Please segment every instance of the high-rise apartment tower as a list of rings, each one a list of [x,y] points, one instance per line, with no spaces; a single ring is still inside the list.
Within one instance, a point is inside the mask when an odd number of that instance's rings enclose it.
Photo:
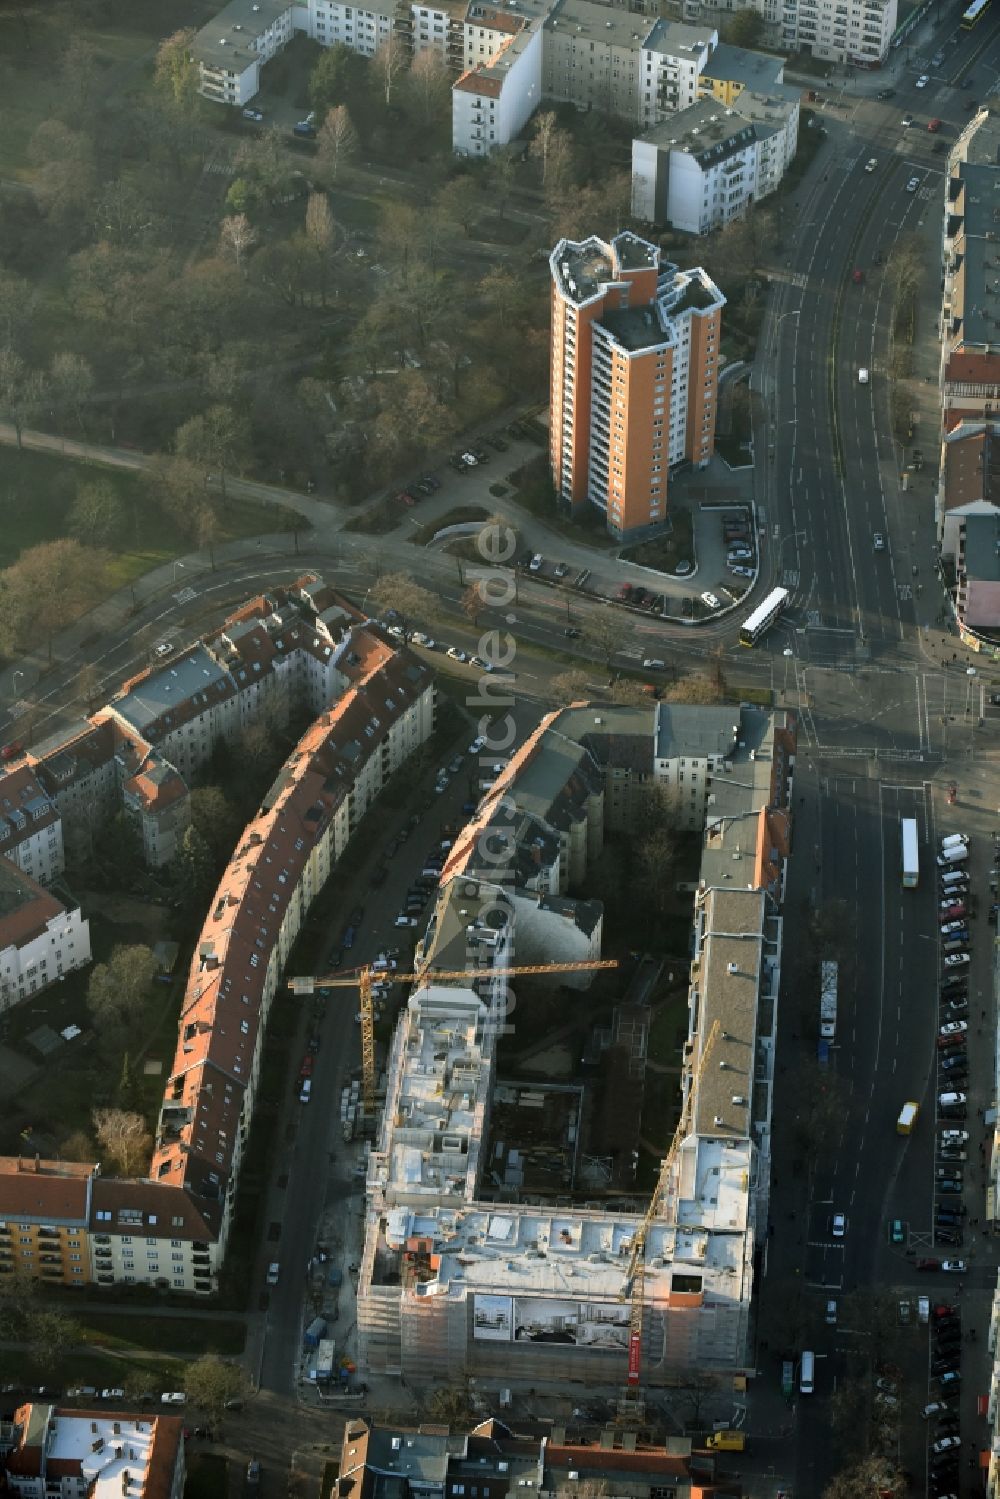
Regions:
[[[661,261],[658,247],[630,233],[619,234],[609,244],[595,237],[579,242],[562,239],[549,259],[552,281],[550,458],[554,483],[560,502],[578,517],[589,503],[603,511],[609,532],[622,537],[650,532],[667,519],[669,471],[685,461],[700,467],[708,463],[714,451],[721,313],[726,299],[702,268],[683,272]]]

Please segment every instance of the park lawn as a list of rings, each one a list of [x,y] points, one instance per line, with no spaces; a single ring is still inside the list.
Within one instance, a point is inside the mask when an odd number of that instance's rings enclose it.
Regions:
[[[0,18],[0,95],[4,102],[4,174],[29,182],[34,173],[28,159],[28,147],[32,134],[42,122],[58,117],[62,86],[53,61],[53,49],[65,40],[59,33],[60,19],[49,14],[44,5],[3,6]],[[113,30],[89,24],[82,18],[74,20],[73,35],[94,47],[101,70],[97,79],[98,92],[117,91],[112,81],[122,64],[136,63],[155,43],[152,35],[120,26]]]
[[[188,1354],[198,1356],[208,1353],[230,1356],[243,1354],[247,1332],[243,1323],[230,1319],[202,1317],[158,1317],[153,1307],[144,1315],[130,1316],[89,1307],[83,1315],[76,1315],[82,1330],[82,1340],[115,1351],[142,1350],[149,1353]]]
[[[68,517],[79,485],[107,479],[122,501],[126,512],[122,534],[111,543],[108,579],[111,590],[119,588],[157,566],[195,550],[193,542],[171,520],[147,500],[147,482],[142,474],[46,453],[24,451],[0,446],[0,509],[5,519],[0,531],[0,568],[11,565],[23,550],[68,534]],[[286,507],[232,496],[224,510],[218,511],[219,529],[216,545],[229,540],[291,529],[294,522],[303,531],[309,524]]]

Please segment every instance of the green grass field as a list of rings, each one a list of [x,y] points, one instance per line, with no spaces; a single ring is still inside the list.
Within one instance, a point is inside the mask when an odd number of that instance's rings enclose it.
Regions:
[[[209,1352],[230,1357],[243,1354],[247,1331],[241,1322],[229,1319],[192,1317],[157,1317],[152,1308],[148,1315],[134,1316],[88,1308],[82,1316],[78,1316],[84,1341],[99,1345],[111,1352],[135,1352],[201,1355]]]
[[[67,535],[68,516],[79,486],[105,478],[114,488],[126,509],[122,534],[113,540],[108,575],[110,589],[120,588],[151,569],[195,549],[194,543],[149,500],[147,482],[142,475],[52,455],[1,447],[0,452],[0,512],[5,520],[0,530],[0,568],[10,565],[24,549]],[[232,498],[226,510],[219,512],[220,531],[216,543],[288,529],[297,517],[282,507]]]

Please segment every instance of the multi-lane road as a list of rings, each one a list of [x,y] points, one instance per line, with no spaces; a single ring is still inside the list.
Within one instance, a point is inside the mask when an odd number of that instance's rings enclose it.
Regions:
[[[980,828],[997,795],[984,777],[977,753],[996,744],[987,690],[941,647],[930,484],[936,437],[916,431],[930,469],[905,491],[899,481],[906,454],[893,433],[890,406],[891,296],[885,265],[907,236],[918,246],[925,277],[937,287],[945,161],[927,121],[939,117],[949,142],[969,122],[963,78],[973,73],[981,97],[995,78],[1000,53],[994,21],[991,32],[961,33],[927,88],[916,89],[917,66],[886,102],[870,98],[831,112],[820,167],[800,193],[798,226],[771,305],[764,339],[768,354],[753,377],[766,411],[758,435],[758,497],[767,507],[767,543],[773,576],[792,590],[789,630],[811,797],[799,820],[789,905],[840,910],[844,930],[838,1034],[829,1069],[834,1108],[804,1176],[782,1168],[774,1195],[768,1272],[778,1286],[804,1285],[809,1333],[819,1353],[816,1400],[799,1402],[794,1454],[798,1492],[819,1493],[842,1458],[830,1421],[830,1397],[848,1369],[847,1353],[872,1345],[870,1328],[823,1324],[824,1303],[862,1287],[914,1302],[923,1291],[954,1296],[952,1277],[917,1273],[915,1259],[936,1252],[933,1243],[939,949],[934,851],[936,835],[970,823]],[[981,998],[990,1020],[970,1069],[970,1089],[989,1089],[992,1055],[981,1052],[992,1031],[984,919],[975,925],[970,1012],[979,1022]],[[790,994],[780,1050],[790,1071],[815,1057],[815,1021],[803,1023]],[[899,821],[904,815],[919,820],[923,878],[916,892],[901,888]],[[963,1287],[973,1293],[996,1282],[996,1254],[981,1240]],[[896,1134],[898,1109],[910,1098],[921,1103],[921,1125],[910,1138]],[[954,766],[970,797],[946,808],[942,781]],[[903,1392],[910,1412],[927,1398],[925,1365]],[[799,1094],[778,1082],[776,1120],[800,1107]],[[923,1445],[911,1435],[906,1465],[923,1474]],[[978,1167],[981,1124],[973,1106],[971,1152]],[[937,331],[929,318],[917,327],[917,339],[934,346]],[[983,1202],[977,1175],[967,1199],[973,1215]],[[897,1218],[905,1227],[905,1243],[893,1244],[888,1226]],[[832,1232],[836,1213],[847,1217],[844,1235]]]

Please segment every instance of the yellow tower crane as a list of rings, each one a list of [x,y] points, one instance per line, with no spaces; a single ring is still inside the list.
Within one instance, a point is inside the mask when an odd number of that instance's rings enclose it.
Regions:
[[[342,973],[317,977],[296,977],[288,980],[288,987],[298,995],[310,995],[317,988],[359,988],[362,1035],[363,1097],[365,1116],[372,1117],[375,1111],[375,1060],[374,1041],[373,968],[366,966],[346,974]],[[459,970],[437,970],[427,967],[419,973],[400,973],[393,971],[386,975],[393,982],[444,984],[452,983],[469,985],[477,981],[505,977],[531,976],[614,969],[619,966],[616,959],[602,959],[571,962]]]
[[[649,1230],[663,1202],[677,1154],[689,1128],[697,1086],[720,1033],[720,1026],[717,1019],[711,1026],[687,1091],[675,1132],[661,1165],[658,1177],[645,1213],[633,1237],[627,1270],[618,1301],[630,1300],[627,1383],[619,1405],[619,1415],[627,1419],[630,1407],[641,1407],[641,1397],[637,1399],[637,1388],[640,1384],[642,1331],[644,1304],[645,1249]]]

